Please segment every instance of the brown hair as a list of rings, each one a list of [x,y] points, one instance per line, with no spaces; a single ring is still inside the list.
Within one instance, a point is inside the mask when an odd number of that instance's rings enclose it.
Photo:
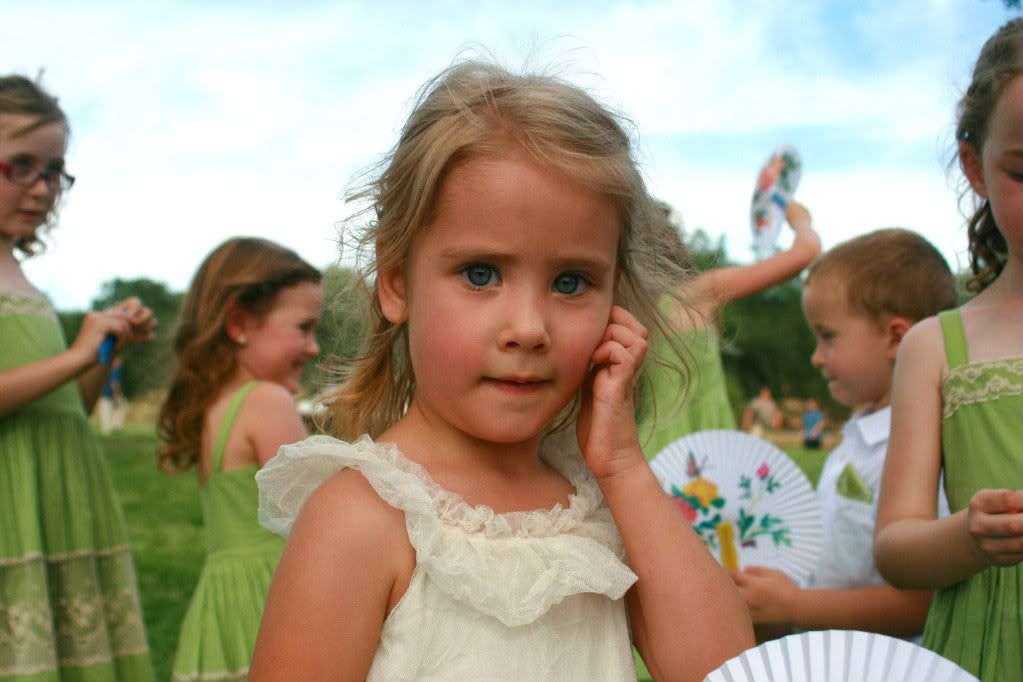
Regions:
[[[230,379],[236,369],[235,344],[225,331],[228,312],[237,306],[257,316],[266,314],[273,306],[278,292],[290,286],[305,282],[319,282],[322,274],[294,252],[268,240],[256,238],[235,238],[226,241],[209,254],[197,270],[182,306],[173,343],[176,363],[169,390],[159,412],[158,430],[162,443],[158,451],[158,466],[166,473],[177,473],[188,469],[198,460],[204,415],[222,384]]]
[[[34,117],[29,123],[11,132],[11,137],[18,137],[50,123],[61,123],[65,128],[65,144],[69,132],[67,119],[56,98],[45,91],[39,85],[25,77],[17,75],[0,76],[0,115],[8,114]],[[42,251],[42,242],[36,237],[18,237],[15,241],[15,248],[26,256],[34,255]],[[44,232],[52,229],[56,225],[57,210],[55,206],[48,215],[45,223],[41,228]]]
[[[523,151],[539,163],[561,171],[613,200],[622,219],[616,264],[621,274],[615,289],[615,302],[629,310],[653,332],[665,324],[656,303],[664,295],[671,295],[684,274],[661,232],[665,214],[650,197],[637,167],[625,119],[611,112],[579,88],[549,74],[515,74],[497,65],[469,60],[456,63],[425,84],[394,148],[370,174],[366,182],[349,193],[348,200],[367,203],[367,208],[351,218],[370,217],[354,231],[354,245],[364,264],[360,272],[363,291],[369,295],[368,329],[359,358],[338,370],[342,384],[326,399],[332,402],[328,428],[340,438],[352,439],[366,433],[374,438],[401,418],[414,393],[415,383],[408,354],[406,324],[391,324],[382,314],[374,281],[375,272],[405,264],[418,231],[430,221],[443,181],[454,165],[473,159],[505,155],[512,151]]]
[[[1023,73],[1023,60],[1020,55],[1023,44],[1023,17],[1008,22],[989,38],[982,48],[977,60],[970,85],[958,104],[956,138],[958,142],[970,144],[980,157],[987,136],[990,118],[1002,93],[1010,81]],[[1007,257],[1007,245],[995,222],[990,200],[979,201],[968,222],[970,265],[973,276],[966,286],[973,292],[982,290],[992,283],[1002,271]],[[966,195],[969,185],[960,198]]]
[[[915,322],[956,306],[958,301],[954,278],[946,261],[933,245],[917,233],[905,229],[887,228],[861,235],[832,248],[813,261],[808,268],[805,283],[809,286],[815,279],[838,278],[845,287],[850,309],[879,322],[885,315],[901,317]]]

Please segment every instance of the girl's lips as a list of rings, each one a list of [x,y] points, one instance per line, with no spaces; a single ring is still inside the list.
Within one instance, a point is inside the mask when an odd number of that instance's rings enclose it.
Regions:
[[[549,384],[550,380],[535,379],[523,380],[492,378],[486,377],[484,381],[507,393],[514,395],[529,395],[538,391]]]

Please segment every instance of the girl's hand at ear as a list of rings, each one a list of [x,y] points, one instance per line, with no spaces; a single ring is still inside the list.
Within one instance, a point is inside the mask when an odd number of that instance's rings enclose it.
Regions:
[[[639,462],[645,465],[636,429],[632,392],[633,380],[647,352],[648,331],[636,318],[619,306],[612,306],[608,324],[603,338],[591,358],[594,366],[583,387],[581,409],[577,423],[577,436],[582,453],[589,468],[598,479],[614,475]]]
[[[985,563],[989,565],[1009,566],[1023,562],[1023,491],[988,489],[982,489],[973,496],[968,508],[966,518],[966,527],[972,546]]]

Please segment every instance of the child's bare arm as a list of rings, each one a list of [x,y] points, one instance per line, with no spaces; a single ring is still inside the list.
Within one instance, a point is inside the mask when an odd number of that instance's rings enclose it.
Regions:
[[[637,436],[631,394],[632,379],[646,352],[646,331],[635,318],[617,306],[612,311],[604,341],[596,350],[592,360],[596,365],[591,387],[584,392],[583,405],[577,425],[577,434],[586,461],[601,488],[620,533],[630,565],[639,579],[626,596],[636,646],[657,680],[700,680],[728,659],[754,644],[748,613],[728,575],[719,566],[660,487],[643,456]]]
[[[395,589],[403,545],[407,545],[403,515],[380,500],[358,472],[348,470],[337,475],[318,489],[304,506],[290,536],[271,585],[248,678],[252,682],[304,680],[364,681],[370,668],[387,611],[396,600]],[[392,546],[396,551],[381,551]]]
[[[844,590],[802,589],[780,571],[758,567],[751,567],[741,573],[734,573],[733,577],[750,610],[754,623],[758,625],[788,624],[805,629],[854,629],[896,636],[913,635],[922,631],[932,596],[932,592],[899,590],[886,585]]]
[[[888,582],[901,588],[934,589],[956,583],[986,567],[974,549],[966,524],[966,512],[962,511],[942,519],[936,519],[937,492],[941,462],[941,434],[942,406],[940,386],[944,364],[944,347],[939,320],[931,317],[909,330],[899,347],[893,383],[891,431],[880,493],[874,547],[876,566]]]

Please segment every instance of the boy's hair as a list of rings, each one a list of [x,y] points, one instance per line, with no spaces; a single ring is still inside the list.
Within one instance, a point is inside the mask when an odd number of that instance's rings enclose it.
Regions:
[[[67,118],[56,98],[48,93],[36,83],[20,75],[0,76],[0,115],[13,115],[31,117],[30,121],[26,124],[7,132],[12,138],[24,135],[42,126],[54,123],[63,123],[67,136],[69,133]],[[17,237],[15,241],[15,248],[26,256],[34,255],[42,250],[42,242],[36,237]],[[49,231],[56,223],[56,206],[48,216],[42,231]]]
[[[682,261],[663,239],[664,211],[651,199],[636,164],[625,119],[609,111],[581,89],[550,74],[516,74],[494,64],[468,60],[455,63],[424,85],[396,144],[363,185],[349,192],[348,200],[365,202],[367,219],[353,234],[356,251],[362,258],[361,282],[369,304],[367,331],[359,357],[338,371],[342,385],[326,399],[332,402],[328,429],[341,438],[351,439],[367,433],[374,438],[401,418],[413,395],[415,385],[407,346],[407,325],[390,323],[381,313],[374,273],[407,263],[414,239],[431,222],[443,181],[454,166],[478,159],[524,153],[540,164],[561,171],[611,199],[619,210],[621,229],[616,262],[620,275],[615,288],[615,302],[629,310],[652,331],[665,323],[656,303],[665,294],[671,294],[683,276]]]
[[[837,278],[844,284],[850,309],[879,323],[885,316],[896,316],[915,322],[956,306],[958,301],[954,278],[944,258],[932,244],[916,233],[906,229],[888,228],[862,235],[838,245],[822,254],[809,265],[805,282],[807,286],[817,279]]]
[[[219,389],[236,371],[236,345],[226,332],[227,316],[237,307],[259,317],[271,311],[279,291],[293,285],[321,281],[321,273],[294,252],[271,241],[257,238],[233,238],[220,245],[209,254],[198,269],[182,304],[173,343],[176,364],[168,392],[159,412],[158,431],[162,442],[158,452],[158,466],[166,473],[177,473],[189,469],[198,459],[205,413]]]
[[[956,141],[970,144],[980,157],[987,136],[990,119],[1000,97],[1011,80],[1023,73],[1023,18],[1016,18],[1006,23],[986,41],[978,57],[970,84],[957,106]],[[1007,245],[996,224],[989,200],[982,200],[976,207],[968,222],[970,266],[974,275],[966,287],[972,291],[980,291],[992,283],[1002,271],[1007,257]],[[969,191],[967,184],[963,196]]]

